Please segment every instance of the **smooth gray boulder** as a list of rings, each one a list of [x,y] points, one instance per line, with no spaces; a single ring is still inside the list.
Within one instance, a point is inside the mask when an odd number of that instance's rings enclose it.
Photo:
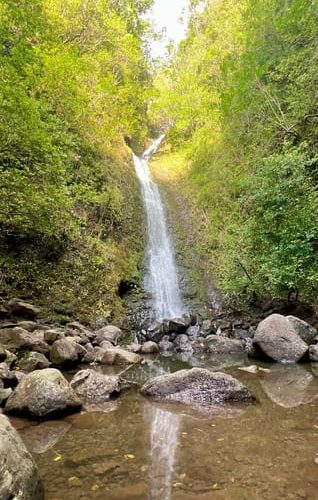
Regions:
[[[115,345],[117,345],[117,343],[122,333],[122,332],[118,327],[111,325],[107,325],[96,332],[96,336],[95,341],[99,346],[103,341],[107,341],[110,342]]]
[[[258,326],[253,341],[253,345],[257,351],[262,353],[272,360],[280,362],[295,362],[299,361],[304,357],[308,350],[308,346],[297,333],[289,320],[284,316],[277,314],[272,314],[272,315],[263,320]]]
[[[91,369],[85,369],[87,370],[82,370],[75,374],[70,384],[72,388],[84,404],[85,403],[98,403],[107,401],[114,397],[118,396],[121,390],[121,384],[120,377],[115,375],[106,375]]]
[[[289,321],[296,332],[308,346],[314,343],[314,340],[317,335],[317,330],[306,322],[294,316],[288,316],[285,318]]]
[[[244,385],[230,375],[222,372],[212,372],[206,369],[196,368],[177,371],[177,372],[157,377],[145,383],[141,389],[141,393],[157,401],[163,401],[179,402],[187,404],[200,404],[204,405],[208,404],[212,405],[216,404],[236,402],[245,403],[252,403],[255,399]]]
[[[1,500],[42,500],[44,496],[43,490],[36,465],[31,455],[27,450],[22,440],[16,430],[15,430],[6,416],[0,414],[0,496]]]
[[[117,366],[126,365],[130,365],[139,363],[142,359],[139,355],[120,348],[115,348],[106,350],[105,351],[100,360],[100,364],[111,365],[119,365]]]
[[[56,414],[68,413],[79,410],[81,406],[81,402],[60,371],[56,369],[48,368],[46,369],[33,371],[25,376],[19,383],[14,392],[9,398],[5,406],[5,412],[39,418],[55,416]]]

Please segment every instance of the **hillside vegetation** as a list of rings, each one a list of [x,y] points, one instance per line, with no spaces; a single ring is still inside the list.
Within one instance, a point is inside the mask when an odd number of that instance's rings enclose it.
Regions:
[[[212,270],[222,290],[232,300],[236,297],[240,300],[269,294],[274,297],[298,297],[316,304],[318,287],[318,206],[317,202],[318,130],[318,2],[314,0],[209,0],[202,2],[192,1],[192,12],[188,34],[169,63],[158,68],[156,78],[157,98],[150,109],[154,122],[169,127],[168,141],[170,150],[182,158],[183,168],[180,177],[179,188],[187,197],[195,212],[199,210],[197,233]]]
[[[128,149],[124,141],[125,135],[141,145],[148,134],[144,117],[150,80],[144,49],[148,27],[141,17],[152,1],[76,0],[0,0],[0,63],[1,67],[0,96],[1,115],[0,124],[0,230],[1,293],[3,298],[14,295],[30,298],[44,307],[44,313],[53,319],[68,319],[75,316],[87,321],[98,315],[113,317],[120,314],[122,306],[117,293],[120,280],[137,280],[142,239],[139,194]]]

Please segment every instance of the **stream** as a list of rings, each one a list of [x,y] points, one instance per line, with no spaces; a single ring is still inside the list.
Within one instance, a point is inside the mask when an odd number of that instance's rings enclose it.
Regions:
[[[47,500],[102,499],[112,500],[145,499],[155,500],[218,499],[234,500],[253,499],[317,499],[318,483],[318,373],[312,373],[310,365],[268,365],[269,373],[250,374],[239,370],[238,366],[246,361],[232,359],[233,366],[224,370],[241,379],[257,398],[257,403],[251,406],[226,408],[207,413],[173,405],[165,406],[154,404],[145,399],[134,389],[96,411],[84,412],[67,417],[62,420],[38,423],[16,418],[11,419],[29,448],[33,453],[43,479]],[[139,384],[156,375],[196,365],[217,369],[217,360],[184,360],[158,356],[131,370],[130,378]],[[98,368],[106,373],[114,373],[114,368]]]

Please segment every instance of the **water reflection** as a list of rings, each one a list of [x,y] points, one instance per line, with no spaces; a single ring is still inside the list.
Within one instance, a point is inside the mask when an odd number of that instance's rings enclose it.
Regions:
[[[302,366],[297,364],[285,365],[278,364],[271,367],[271,372],[265,375],[261,380],[261,384],[264,391],[274,403],[285,408],[292,408],[300,405],[309,403],[318,398],[318,386],[317,379],[308,371]]]
[[[65,422],[61,421],[49,421],[34,425],[30,426],[20,431],[23,439],[29,451],[30,451],[36,454],[41,454],[46,452],[51,449],[54,445],[60,441],[69,430],[71,427],[71,425]]]
[[[150,472],[150,491],[149,498],[152,500],[170,500],[171,496],[172,481],[176,455],[176,449],[180,424],[181,416],[156,407],[150,407],[148,410],[148,416],[151,420],[150,433],[150,457],[151,461]]]

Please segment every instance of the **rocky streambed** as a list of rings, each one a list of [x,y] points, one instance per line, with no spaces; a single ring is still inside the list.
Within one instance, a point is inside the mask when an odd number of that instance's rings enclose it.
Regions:
[[[47,499],[105,498],[109,499],[130,498],[213,498],[314,498],[317,481],[318,394],[317,333],[313,327],[297,318],[274,314],[257,324],[252,321],[209,319],[203,320],[193,315],[156,324],[138,333],[139,343],[133,342],[115,325],[101,325],[93,330],[75,322],[64,326],[50,325],[37,321],[38,309],[15,298],[3,306],[0,328],[0,392],[2,409],[18,432],[10,424],[5,415],[0,422],[3,427],[0,472],[2,479],[1,498],[43,498],[43,487]]]

